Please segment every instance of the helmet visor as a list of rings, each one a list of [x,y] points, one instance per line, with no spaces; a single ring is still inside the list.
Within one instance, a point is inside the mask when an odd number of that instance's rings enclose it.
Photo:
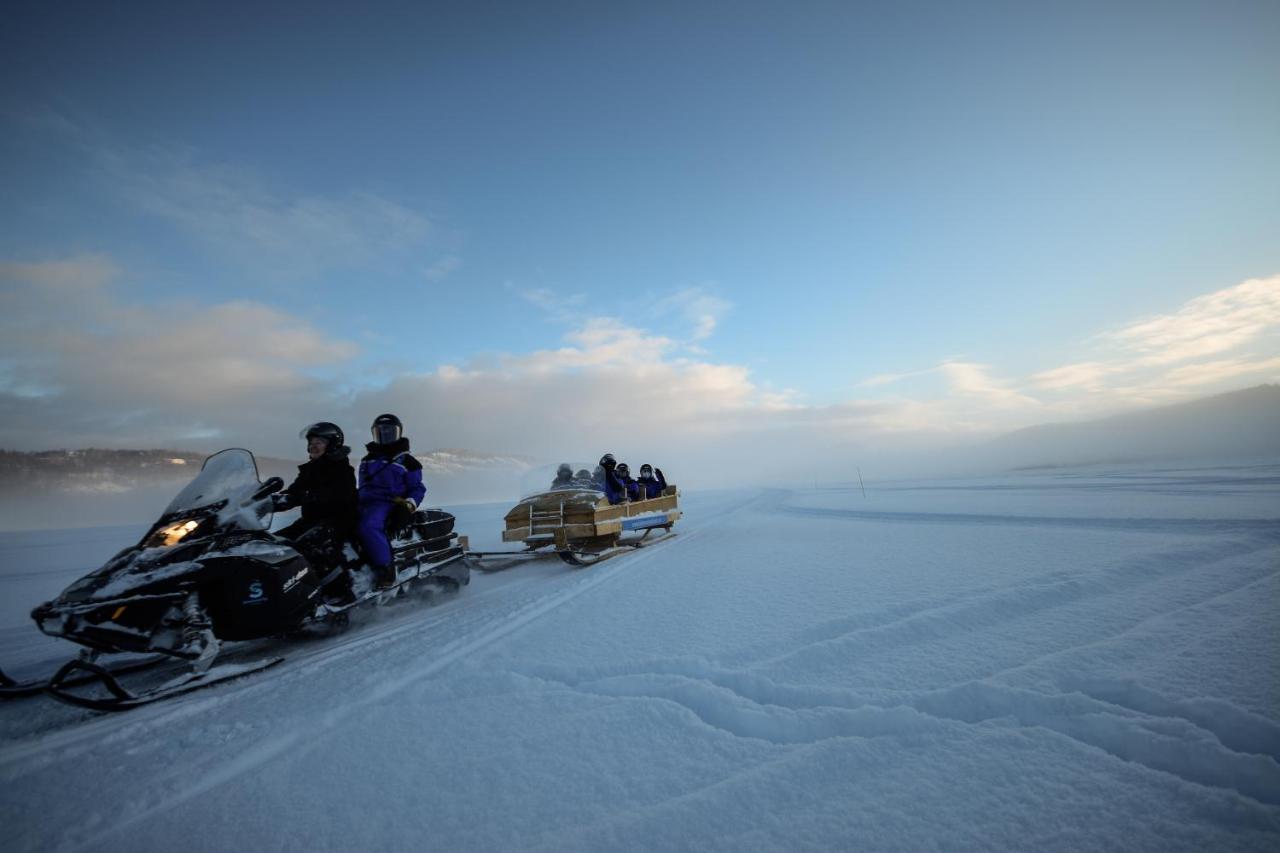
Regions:
[[[384,423],[379,423],[372,426],[371,430],[374,441],[379,444],[392,444],[399,440],[401,436],[401,428],[398,424]]]

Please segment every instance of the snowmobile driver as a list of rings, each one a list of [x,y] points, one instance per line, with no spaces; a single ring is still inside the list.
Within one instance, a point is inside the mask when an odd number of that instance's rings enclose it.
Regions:
[[[360,463],[358,499],[359,513],[358,534],[377,585],[381,588],[388,588],[394,585],[396,578],[388,532],[397,530],[407,524],[427,491],[422,481],[422,464],[409,453],[409,440],[401,434],[403,429],[400,419],[391,413],[377,416],[371,426],[373,441],[366,445],[367,454]]]
[[[344,445],[344,434],[340,427],[330,422],[317,422],[306,427],[299,434],[307,443],[308,461],[298,466],[298,476],[288,488],[272,496],[273,509],[281,512],[301,506],[301,518],[276,532],[279,536],[291,540],[321,576],[336,573],[323,588],[326,598],[336,603],[349,603],[353,598],[351,578],[345,567],[342,552],[343,544],[354,532],[357,507],[356,479],[349,458],[350,448]]]

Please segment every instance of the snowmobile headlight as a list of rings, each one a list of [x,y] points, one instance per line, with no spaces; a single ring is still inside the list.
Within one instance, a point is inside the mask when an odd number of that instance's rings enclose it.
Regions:
[[[158,530],[152,538],[152,546],[169,547],[175,545],[199,526],[199,521],[193,519],[174,523]]]

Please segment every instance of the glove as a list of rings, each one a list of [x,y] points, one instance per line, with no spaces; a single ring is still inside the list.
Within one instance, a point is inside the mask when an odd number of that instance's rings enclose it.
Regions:
[[[411,498],[405,497],[395,499],[395,503],[396,503],[402,506],[411,514],[415,511],[417,506],[415,501]]]

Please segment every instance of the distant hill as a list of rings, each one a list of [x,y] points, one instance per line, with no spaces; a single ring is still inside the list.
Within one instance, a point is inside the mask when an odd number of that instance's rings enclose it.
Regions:
[[[1022,429],[996,439],[983,449],[983,455],[992,454],[1009,468],[1184,459],[1224,459],[1280,456],[1280,385],[1263,385],[1192,401],[1080,423],[1049,424]]]

